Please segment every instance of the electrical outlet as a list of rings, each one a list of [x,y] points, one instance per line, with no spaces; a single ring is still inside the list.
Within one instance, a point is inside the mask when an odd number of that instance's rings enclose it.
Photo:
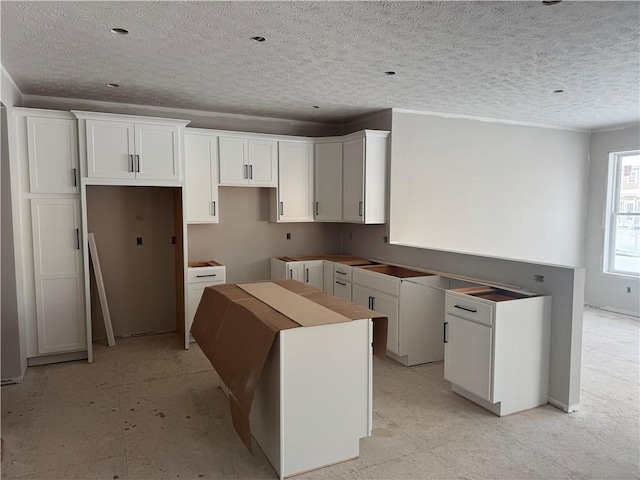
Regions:
[[[291,233],[286,233],[286,238],[287,240],[291,240]]]
[[[383,236],[383,239],[384,243],[388,243],[388,236],[384,235],[386,236]]]
[[[143,242],[142,237],[136,237],[136,245],[138,246],[142,246]]]
[[[534,275],[534,280],[537,282],[544,282],[544,276],[542,275]]]
[[[631,293],[631,288],[632,287],[628,286],[626,288],[626,293]]]
[[[352,232],[349,232],[349,240],[352,240],[353,236]]]

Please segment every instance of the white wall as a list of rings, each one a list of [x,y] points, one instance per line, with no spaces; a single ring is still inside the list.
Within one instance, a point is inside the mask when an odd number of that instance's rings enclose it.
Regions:
[[[1,196],[0,201],[1,232],[0,241],[0,263],[2,275],[0,280],[1,302],[0,322],[1,326],[1,377],[3,382],[12,382],[21,380],[27,365],[26,360],[26,341],[20,333],[21,327],[18,321],[18,313],[14,242],[14,234],[12,220],[12,204],[9,160],[10,150],[14,143],[10,139],[13,129],[9,121],[11,107],[21,106],[22,100],[22,94],[4,68],[0,64],[0,100],[7,109],[3,108],[0,127],[1,132],[0,179]]]
[[[604,132],[595,132],[591,134],[590,155],[590,174],[586,242],[586,273],[585,302],[606,309],[640,316],[640,279],[636,277],[622,277],[603,273],[603,262],[605,227],[605,214],[607,195],[608,169],[609,153],[617,151],[640,149],[640,129],[637,125],[619,130]],[[627,294],[627,287],[631,287],[631,292]]]
[[[400,112],[393,110],[390,180],[390,241],[398,244],[500,258],[568,266],[584,266],[584,236],[588,175],[589,134],[548,128]]]

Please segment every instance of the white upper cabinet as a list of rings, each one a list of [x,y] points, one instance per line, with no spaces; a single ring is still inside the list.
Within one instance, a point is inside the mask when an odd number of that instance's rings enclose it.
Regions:
[[[122,180],[143,180],[146,184],[156,181],[170,183],[180,182],[181,176],[181,140],[183,128],[189,121],[83,112],[72,112],[81,120],[86,136],[86,174],[87,178]]]
[[[272,191],[272,221],[285,222],[313,222],[313,144],[309,142],[284,142],[280,141],[278,147],[279,162],[278,173],[278,185],[277,192]]]
[[[79,178],[78,163],[77,120],[64,118],[38,117],[27,117],[28,156],[30,193],[78,193]]]
[[[330,222],[333,221],[342,221],[342,203],[343,147],[342,142],[335,142],[331,143],[319,143],[315,145],[315,198],[314,213],[316,221]]]
[[[343,218],[344,222],[375,224],[385,223],[386,219],[385,210],[386,199],[387,143],[388,132],[366,130],[353,135],[359,137],[345,140],[343,147]]]
[[[275,140],[251,138],[220,136],[219,142],[220,185],[277,187],[277,144]]]
[[[185,134],[185,178],[186,200],[186,213],[187,223],[217,223],[219,207],[218,202],[218,138],[214,135],[197,133],[188,129]]]

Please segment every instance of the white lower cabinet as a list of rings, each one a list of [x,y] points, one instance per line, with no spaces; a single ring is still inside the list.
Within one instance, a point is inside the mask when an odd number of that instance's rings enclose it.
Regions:
[[[226,279],[226,266],[208,266],[206,267],[190,267],[187,269],[188,273],[188,295],[187,302],[188,306],[187,310],[188,314],[188,330],[189,332],[196,312],[205,288],[207,287],[225,283]]]
[[[306,283],[320,290],[324,290],[323,267],[324,260],[296,261],[289,261],[275,257],[271,259],[271,279],[291,279]]]
[[[399,303],[398,298],[357,284],[352,287],[352,302],[358,304],[385,315],[388,319],[387,340],[387,350],[395,354],[399,354],[398,334],[399,330],[398,326],[399,318]]]
[[[445,321],[444,330],[445,352],[444,377],[452,383],[452,390],[500,416],[536,407],[548,402],[549,347],[551,297],[532,294],[528,292],[517,292],[488,287],[473,287],[448,291],[445,297]]]
[[[444,354],[442,342],[442,321],[444,314],[444,290],[449,284],[448,279],[401,267],[386,266],[378,267],[370,268],[390,271],[389,275],[366,268],[352,268],[353,290],[353,302],[362,305],[387,316],[389,321],[388,326],[387,354],[395,360],[407,366],[433,362],[442,360]]]
[[[72,352],[86,349],[85,319],[83,301],[83,292],[82,257],[81,253],[79,200],[71,198],[41,198],[31,200],[31,212],[32,224],[37,336],[37,354],[42,355]]]

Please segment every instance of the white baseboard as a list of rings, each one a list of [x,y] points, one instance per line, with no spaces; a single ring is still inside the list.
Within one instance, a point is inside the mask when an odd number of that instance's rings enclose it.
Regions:
[[[14,377],[6,379],[2,379],[0,382],[1,385],[17,384],[22,383],[23,379],[21,376],[19,377]]]
[[[569,413],[577,411],[580,409],[580,404],[567,405],[567,404],[554,399],[550,397],[548,398],[549,404],[566,412]]]
[[[601,310],[625,315],[633,317],[640,319],[640,311],[630,311],[613,307],[603,306],[585,303],[584,306],[585,307],[597,310]]]

